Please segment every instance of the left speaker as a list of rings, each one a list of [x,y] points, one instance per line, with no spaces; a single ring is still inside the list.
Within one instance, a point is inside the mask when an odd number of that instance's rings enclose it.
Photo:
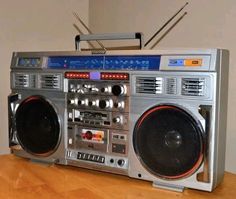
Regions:
[[[63,92],[51,92],[40,90],[39,91],[35,90],[13,89],[8,98],[9,114],[9,145],[13,152],[19,156],[30,158],[36,160],[41,160],[45,162],[54,162],[64,164],[65,160],[64,161],[65,154],[64,137],[65,127],[64,123],[65,119],[65,97]],[[17,76],[13,72],[12,76]]]

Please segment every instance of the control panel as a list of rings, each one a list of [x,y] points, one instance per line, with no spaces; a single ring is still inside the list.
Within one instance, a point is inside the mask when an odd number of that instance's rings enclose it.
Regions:
[[[67,158],[70,160],[75,160],[79,163],[97,164],[112,167],[116,167],[120,169],[127,169],[128,163],[127,159],[128,145],[129,115],[129,100],[130,94],[129,73],[108,73],[104,72],[100,73],[92,72],[66,72],[65,75],[68,87],[67,100],[68,137],[67,144],[68,148],[67,153]]]

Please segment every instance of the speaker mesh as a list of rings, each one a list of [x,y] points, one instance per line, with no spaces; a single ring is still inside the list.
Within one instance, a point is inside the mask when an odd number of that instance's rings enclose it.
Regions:
[[[136,153],[141,162],[149,171],[158,176],[163,178],[176,179],[191,175],[200,165],[203,158],[203,147],[204,143],[203,141],[202,130],[199,123],[189,114],[185,111],[175,106],[165,105],[157,106],[147,111],[141,116],[136,125],[133,136],[133,145]]]
[[[17,137],[23,149],[32,154],[37,155],[48,155],[54,152],[59,142],[60,134],[60,130],[59,126],[58,117],[54,109],[50,103],[46,101],[43,97],[37,96],[31,96],[22,102],[17,110],[16,115],[16,121]]]

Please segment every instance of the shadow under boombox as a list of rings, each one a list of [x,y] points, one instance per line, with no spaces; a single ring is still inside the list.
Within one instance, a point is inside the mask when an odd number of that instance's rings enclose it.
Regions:
[[[162,187],[173,190],[182,191],[185,187],[208,191],[212,191],[221,181],[224,173],[228,80],[229,54],[227,50],[217,49],[171,49],[169,50],[138,50],[108,51],[104,54],[94,54],[87,52],[17,52],[13,54],[11,69],[11,93],[8,98],[9,102],[9,144],[12,151],[15,155],[45,162],[52,162],[57,164],[70,165],[125,175],[135,178],[152,181],[154,186]]]

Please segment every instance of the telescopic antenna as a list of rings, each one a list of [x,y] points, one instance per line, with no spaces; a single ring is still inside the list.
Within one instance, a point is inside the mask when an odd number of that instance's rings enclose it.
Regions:
[[[90,34],[94,34],[92,32],[81,19],[77,13],[73,12],[74,17],[79,21],[88,32]],[[105,52],[106,50],[105,46],[100,42],[101,41],[96,40],[96,42],[100,45],[101,49],[102,47]]]
[[[180,8],[167,22],[158,30],[157,31],[144,45],[145,48],[159,33],[173,20],[188,4],[188,2],[186,2],[185,5]]]
[[[162,33],[162,36],[149,48],[152,49],[167,35],[180,21],[185,17],[186,14],[187,16],[187,12],[183,13],[176,21],[177,22],[173,22],[175,23],[165,31],[163,35]]]

